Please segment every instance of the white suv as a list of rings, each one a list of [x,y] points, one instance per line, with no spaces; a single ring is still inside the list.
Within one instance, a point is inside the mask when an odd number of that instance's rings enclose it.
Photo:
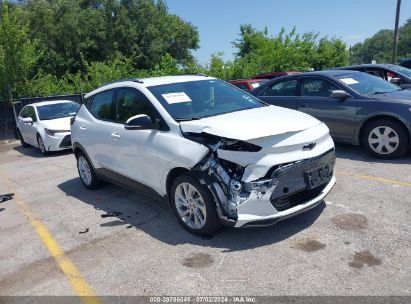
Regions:
[[[202,235],[211,234],[222,224],[235,227],[267,226],[312,208],[321,203],[335,183],[334,169],[335,159],[334,144],[325,125],[311,116],[293,110],[267,105],[245,92],[221,80],[200,75],[185,75],[181,76],[122,80],[105,85],[86,95],[84,103],[71,125],[73,148],[77,161],[79,174],[84,185],[89,189],[97,188],[101,179],[135,189],[150,189],[162,197],[168,198],[181,224],[191,232]]]

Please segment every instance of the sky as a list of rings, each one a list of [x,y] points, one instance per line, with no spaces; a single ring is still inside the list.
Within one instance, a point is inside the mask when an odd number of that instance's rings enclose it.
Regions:
[[[298,33],[310,31],[318,32],[322,36],[341,38],[349,46],[362,41],[371,36],[381,29],[394,29],[397,0],[167,0],[168,7],[170,12],[177,15],[196,26],[199,32],[200,40],[200,49],[193,53],[201,65],[207,63],[211,55],[223,50],[225,60],[232,60],[235,50],[232,46],[231,42],[239,38],[240,24],[249,24],[258,29],[263,29],[267,27],[270,35],[276,35],[283,26],[288,32],[295,26]],[[400,25],[411,17],[411,0],[402,0]]]

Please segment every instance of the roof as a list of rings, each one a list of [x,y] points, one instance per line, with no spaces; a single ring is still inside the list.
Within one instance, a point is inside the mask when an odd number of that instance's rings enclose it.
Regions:
[[[227,81],[231,83],[234,82],[266,82],[270,80],[267,79],[236,79],[232,80]]]
[[[339,67],[334,69],[349,69],[353,68],[370,67],[384,67],[389,68],[391,66],[396,66],[393,64],[362,64],[358,65],[354,65],[343,67]]]
[[[46,101],[38,102],[30,104],[28,105],[35,106],[39,106],[55,104],[66,103],[71,102],[75,102],[72,100],[56,100],[52,101]]]
[[[293,71],[288,71],[286,72],[274,72],[264,73],[252,76],[251,78],[254,79],[269,79],[282,76],[292,75],[296,74],[300,74],[303,72]],[[269,78],[266,78],[267,77]]]
[[[298,74],[290,75],[282,77],[282,79],[285,78],[295,77],[311,75],[312,76],[326,76],[337,77],[341,75],[343,75],[360,73],[362,72],[351,70],[339,70],[336,69],[332,70],[328,70],[311,72],[307,72]]]
[[[85,98],[98,92],[113,88],[124,86],[126,84],[138,87],[144,87],[146,88],[152,86],[162,85],[176,83],[181,83],[185,82],[215,79],[215,78],[203,75],[197,74],[199,75],[195,75],[189,74],[191,75],[168,76],[148,78],[138,79],[133,80],[132,78],[128,79],[115,81],[102,86],[96,89],[85,95]]]

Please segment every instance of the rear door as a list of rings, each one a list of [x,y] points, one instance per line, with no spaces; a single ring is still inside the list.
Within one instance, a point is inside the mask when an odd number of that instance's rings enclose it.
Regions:
[[[101,167],[112,170],[115,168],[115,159],[111,153],[112,149],[113,139],[111,135],[113,127],[116,125],[115,120],[115,90],[112,89],[96,94],[87,106],[91,114],[89,119],[84,119],[76,118],[79,122],[79,131],[87,148],[87,152],[97,168]]]
[[[350,97],[344,100],[331,98],[331,94],[333,90],[342,90],[344,89],[326,79],[321,77],[305,77],[301,79],[301,96],[298,101],[298,110],[306,113],[315,117],[326,124],[329,127],[331,136],[337,139],[352,141],[354,137],[356,118],[356,111],[357,105],[356,100]]]
[[[268,87],[267,89],[261,92],[258,96],[258,98],[265,102],[269,104],[292,109],[297,109],[297,98],[298,78],[293,78],[291,79],[286,79],[282,81],[276,82]]]

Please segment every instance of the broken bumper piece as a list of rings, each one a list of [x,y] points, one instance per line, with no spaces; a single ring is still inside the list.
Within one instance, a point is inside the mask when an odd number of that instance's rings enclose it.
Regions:
[[[237,214],[238,218],[234,226],[235,227],[261,227],[273,225],[279,221],[286,219],[304,212],[315,207],[321,203],[336,183],[336,179],[334,175],[325,187],[319,191],[318,195],[311,199],[288,209],[282,211],[278,211],[271,202],[271,194],[268,190],[263,196],[259,191],[253,190],[247,200],[242,204],[237,207]]]
[[[284,166],[274,171],[270,179],[245,184],[245,189],[249,188],[249,197],[242,203],[237,206],[237,220],[234,226],[236,227],[267,226],[272,225],[279,221],[301,213],[315,207],[320,204],[335,184],[336,180],[334,175],[335,155],[334,149],[316,158],[305,160]]]

